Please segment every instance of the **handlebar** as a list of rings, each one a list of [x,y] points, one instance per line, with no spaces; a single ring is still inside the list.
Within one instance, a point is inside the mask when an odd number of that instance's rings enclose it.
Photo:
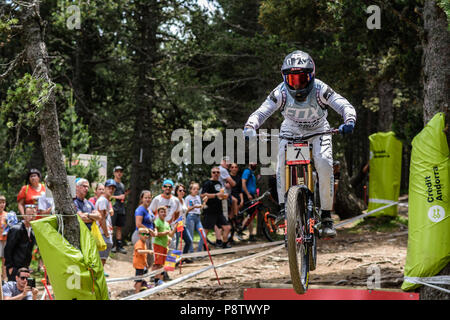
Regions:
[[[269,137],[277,137],[284,140],[295,142],[299,142],[304,141],[316,136],[330,134],[338,134],[340,129],[336,129],[332,128],[332,129],[326,131],[314,133],[308,135],[292,137],[283,136],[279,135],[263,134],[258,134],[255,136],[268,138]]]
[[[270,195],[270,191],[268,190],[266,191],[265,191],[262,195],[257,198],[250,200],[245,203],[246,204],[250,206],[253,205],[261,200],[265,197]],[[245,211],[251,207],[249,207],[242,211]]]

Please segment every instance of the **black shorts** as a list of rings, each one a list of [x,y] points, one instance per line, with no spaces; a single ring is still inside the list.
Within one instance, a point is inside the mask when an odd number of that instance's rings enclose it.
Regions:
[[[112,217],[112,222],[113,226],[118,227],[124,227],[126,222],[126,215],[124,214],[114,214]]]
[[[136,269],[135,277],[136,276],[140,276],[148,273],[148,270],[146,269]],[[135,282],[141,282],[144,280],[135,280]]]
[[[240,205],[241,201],[241,200],[240,196],[232,195],[233,198],[237,199],[237,204]]]
[[[205,229],[210,230],[214,229],[214,227],[216,224],[219,228],[224,225],[228,225],[230,224],[225,217],[221,211],[220,212],[214,213],[205,213],[202,224]]]

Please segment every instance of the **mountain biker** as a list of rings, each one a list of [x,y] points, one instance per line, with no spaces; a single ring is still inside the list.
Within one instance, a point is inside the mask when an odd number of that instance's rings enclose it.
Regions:
[[[354,107],[344,98],[333,90],[326,84],[315,77],[315,63],[308,53],[298,50],[286,55],[281,69],[283,80],[269,95],[259,108],[250,115],[244,127],[244,137],[249,138],[256,136],[256,131],[276,110],[280,110],[284,118],[280,130],[280,135],[277,170],[277,186],[279,202],[281,207],[280,214],[284,214],[284,208],[285,196],[282,188],[285,184],[285,172],[284,168],[285,158],[284,148],[288,141],[282,137],[294,137],[329,130],[330,126],[327,120],[327,108],[331,107],[344,118],[344,124],[340,125],[339,130],[343,135],[352,134],[356,120],[356,113]],[[309,141],[313,146],[313,156],[319,179],[321,206],[322,236],[331,238],[337,236],[331,217],[331,212],[333,205],[333,189],[334,185],[333,176],[332,141],[330,134],[312,137]]]

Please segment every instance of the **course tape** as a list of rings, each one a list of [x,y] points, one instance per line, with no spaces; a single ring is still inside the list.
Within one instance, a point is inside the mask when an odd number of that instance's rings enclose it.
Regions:
[[[161,273],[163,270],[164,272],[164,268],[160,268],[158,269],[140,276],[126,277],[121,278],[117,278],[107,279],[106,282],[109,283],[119,282],[126,281],[136,280],[140,280],[154,276]],[[178,259],[177,262],[179,261]]]
[[[277,241],[275,242],[265,243],[261,244],[244,246],[240,247],[226,249],[222,249],[210,251],[210,254],[213,255],[224,254],[234,252],[245,251],[278,245],[279,244],[284,243],[284,241]],[[151,272],[140,276],[134,276],[118,278],[108,279],[105,281],[108,283],[121,282],[125,281],[140,280],[156,275],[162,272],[163,268],[159,269]],[[188,254],[183,254],[181,258],[177,259],[177,264],[181,260],[186,258],[199,257],[203,257],[208,255],[206,251],[194,253]]]
[[[167,288],[175,285],[188,279],[196,276],[213,268],[214,266],[211,265],[201,269],[184,276],[158,286],[130,296],[120,299],[121,300],[136,300],[145,297],[163,290]],[[244,257],[232,260],[224,263],[216,267],[216,269],[227,266],[227,265],[249,259],[257,258],[262,256],[273,252],[282,248],[284,248],[284,244],[279,246],[259,253]]]
[[[437,286],[433,285],[435,284],[446,285],[450,285],[450,276],[445,276],[423,277],[409,277],[405,276],[404,279],[406,281],[415,284],[425,285],[444,292],[449,293],[450,293],[450,290]]]
[[[394,205],[396,205],[400,202],[393,202],[379,208],[375,209],[371,211],[360,215],[349,219],[335,225],[335,228],[338,228],[355,221],[368,216],[372,214],[385,209]]]
[[[369,202],[377,203],[388,204],[395,204],[396,202],[397,201],[384,199],[369,198]]]

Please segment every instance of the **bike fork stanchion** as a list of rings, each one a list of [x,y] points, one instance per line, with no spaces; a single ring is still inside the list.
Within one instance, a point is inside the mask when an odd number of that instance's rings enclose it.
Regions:
[[[201,237],[202,237],[204,244],[206,248],[212,265],[216,276],[217,282],[218,280],[219,285],[221,285],[216,269],[215,265],[214,264],[210,253],[209,250],[206,239],[206,235],[203,234],[203,229],[201,228],[199,228]]]

